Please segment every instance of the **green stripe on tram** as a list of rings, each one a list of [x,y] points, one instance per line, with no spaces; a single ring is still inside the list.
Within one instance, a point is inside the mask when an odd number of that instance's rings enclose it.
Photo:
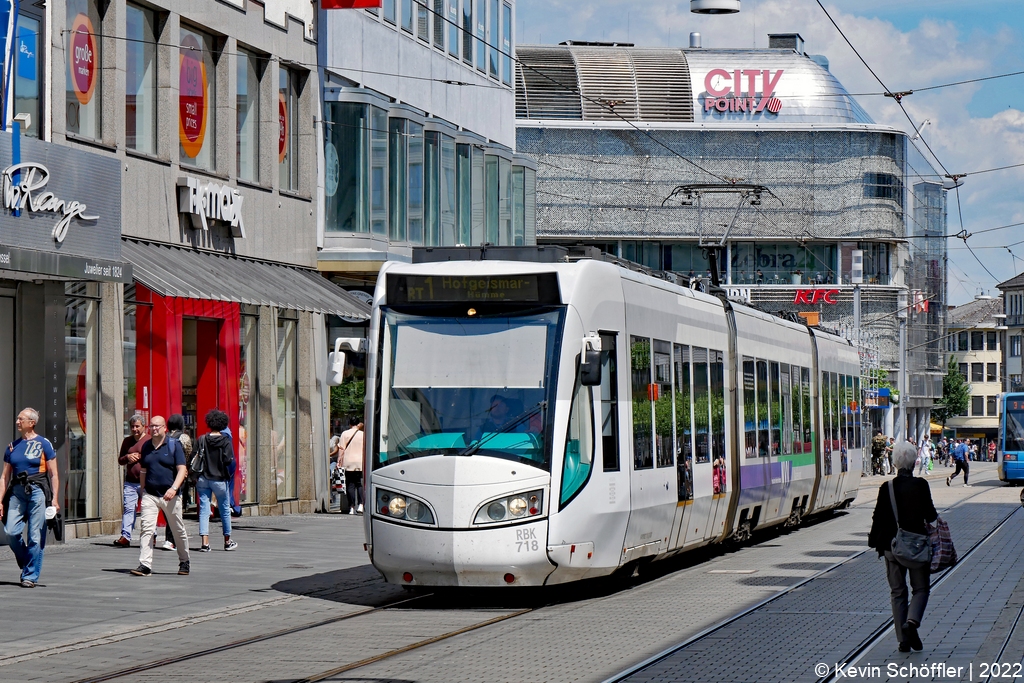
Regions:
[[[779,462],[784,462],[788,461],[792,463],[793,467],[798,467],[803,466],[814,465],[816,461],[816,455],[813,453],[801,454],[785,455],[779,456]]]

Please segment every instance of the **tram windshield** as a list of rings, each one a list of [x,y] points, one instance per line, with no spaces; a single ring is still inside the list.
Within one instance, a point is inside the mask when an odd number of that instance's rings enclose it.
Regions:
[[[1013,410],[1008,407],[1005,416],[1004,452],[1019,452],[1024,451],[1024,409]]]
[[[374,469],[400,461],[432,455],[501,457],[548,470],[550,463],[549,445],[559,342],[563,310],[551,309],[539,312],[475,317],[430,317],[385,310],[381,372],[379,439],[373,463]]]

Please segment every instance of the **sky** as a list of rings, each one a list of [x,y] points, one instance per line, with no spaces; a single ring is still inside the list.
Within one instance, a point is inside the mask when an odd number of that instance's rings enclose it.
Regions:
[[[995,285],[1024,271],[1024,167],[976,174],[972,172],[1024,163],[1024,74],[917,93],[902,100],[915,122],[929,121],[921,134],[950,174],[968,173],[958,194],[967,240],[949,238],[948,303],[960,305],[980,294],[998,295]],[[880,93],[882,88],[832,25],[815,0],[743,0],[740,14],[705,16],[690,13],[688,0],[656,3],[631,0],[517,0],[517,44],[557,43],[569,39],[632,42],[639,46],[687,46],[689,32],[700,31],[704,48],[767,47],[769,33],[798,32],[804,37],[806,53],[826,55],[832,72],[852,93]],[[912,90],[940,84],[1024,71],[1024,0],[823,0],[825,8],[890,91]],[[911,125],[891,97],[863,96],[856,98],[876,122],[913,132]],[[960,233],[960,214],[954,192],[948,194],[948,234]],[[1019,222],[1023,225],[992,230]]]

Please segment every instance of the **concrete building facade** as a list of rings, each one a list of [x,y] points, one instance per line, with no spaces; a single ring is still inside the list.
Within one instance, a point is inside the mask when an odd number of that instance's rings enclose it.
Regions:
[[[1000,395],[1003,391],[1004,370],[1002,318],[998,316],[1004,311],[1003,297],[979,297],[968,303],[949,310],[946,343],[947,359],[951,356],[955,359],[961,374],[968,383],[971,396],[967,411],[962,415],[949,419],[945,427],[953,430],[957,438],[965,438],[991,440],[995,439],[999,428]]]

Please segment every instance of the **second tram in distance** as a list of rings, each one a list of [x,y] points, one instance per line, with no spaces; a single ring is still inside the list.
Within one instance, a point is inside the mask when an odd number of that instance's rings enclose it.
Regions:
[[[858,352],[844,339],[596,259],[571,263],[481,260],[384,265],[374,296],[367,377],[365,533],[372,562],[390,583],[409,585],[448,586],[548,585],[605,575],[632,563],[660,558],[730,538],[745,540],[755,529],[799,521],[802,516],[847,504],[855,498],[861,477],[862,441]]]

